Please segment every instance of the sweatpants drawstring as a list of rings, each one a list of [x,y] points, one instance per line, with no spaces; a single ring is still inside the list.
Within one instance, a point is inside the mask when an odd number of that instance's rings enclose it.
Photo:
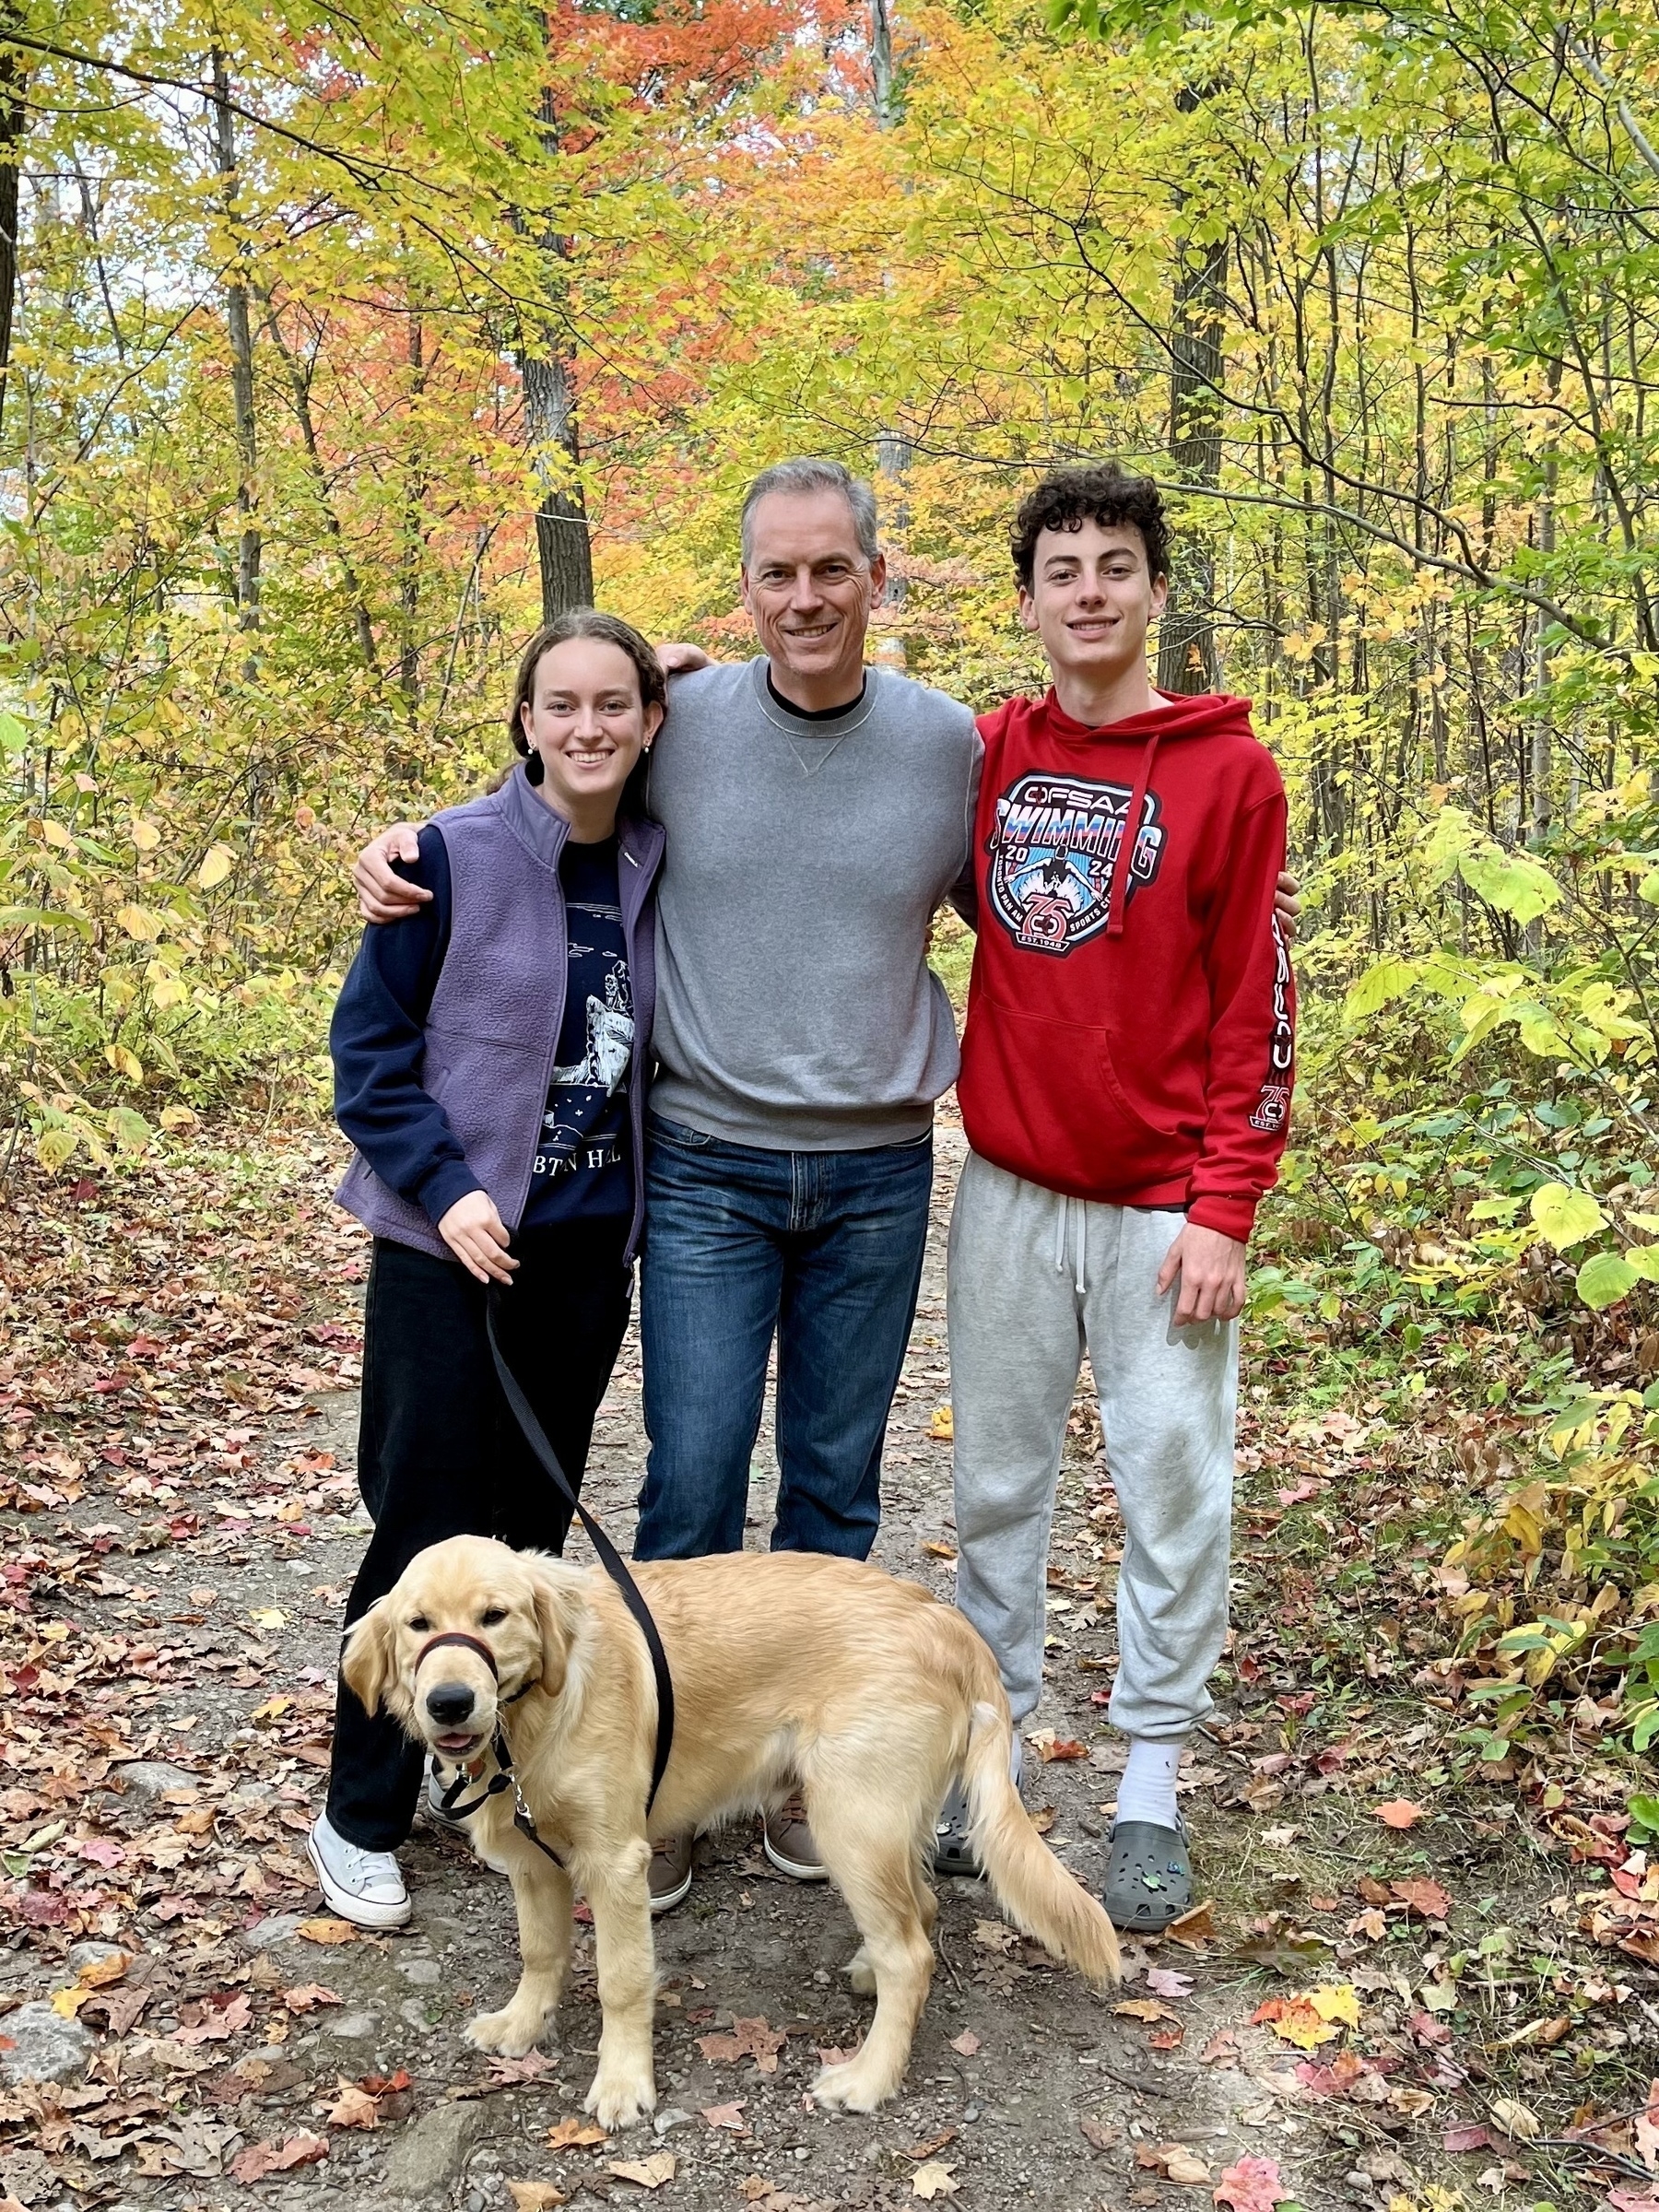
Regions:
[[[1077,1256],[1075,1278],[1076,1290],[1079,1297],[1087,1293],[1086,1264],[1087,1254],[1087,1203],[1063,1194],[1061,1206],[1057,1213],[1054,1254],[1054,1272],[1064,1274],[1066,1270],[1066,1231],[1075,1204],[1077,1227],[1076,1235]]]

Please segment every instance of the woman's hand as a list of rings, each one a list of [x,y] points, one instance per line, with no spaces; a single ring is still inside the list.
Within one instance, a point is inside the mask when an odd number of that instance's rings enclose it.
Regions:
[[[387,924],[405,920],[433,897],[431,891],[394,874],[390,864],[394,858],[411,865],[420,857],[417,827],[405,823],[382,832],[360,852],[351,877],[359,896],[360,912],[368,923]]]
[[[492,1200],[483,1190],[476,1190],[454,1203],[439,1221],[439,1233],[470,1274],[483,1284],[494,1281],[510,1285],[519,1262],[508,1253],[510,1236]]]

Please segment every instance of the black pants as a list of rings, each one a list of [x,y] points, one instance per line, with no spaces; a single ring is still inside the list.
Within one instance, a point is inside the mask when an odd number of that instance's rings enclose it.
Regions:
[[[561,1551],[571,1516],[522,1438],[495,1375],[485,1329],[486,1290],[461,1265],[377,1238],[367,1292],[359,1469],[359,1489],[376,1527],[346,1608],[347,1627],[392,1587],[420,1549],[460,1534],[493,1536],[518,1548]],[[497,1309],[501,1345],[573,1487],[582,1482],[596,1412],[627,1327],[630,1292],[622,1262],[627,1223],[606,1220],[534,1232],[513,1241],[521,1266]],[[337,1832],[367,1850],[392,1850],[406,1838],[414,1823],[424,1756],[387,1714],[369,1715],[343,1682],[338,1690],[327,1809]]]

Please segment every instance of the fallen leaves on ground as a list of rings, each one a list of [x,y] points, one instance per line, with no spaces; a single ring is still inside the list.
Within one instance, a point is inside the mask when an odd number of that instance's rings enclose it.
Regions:
[[[1166,1937],[1189,1947],[1197,1947],[1215,1940],[1213,1919],[1214,1908],[1212,1900],[1205,1900],[1179,1917],[1164,1931]]]
[[[953,2177],[954,2170],[950,2165],[935,2160],[921,2165],[912,2176],[912,2194],[917,2197],[930,2201],[955,2194],[959,2185]]]
[[[641,2160],[610,2161],[605,2171],[616,2178],[635,2183],[648,2190],[655,2190],[673,2179],[677,2171],[676,2154],[665,2151]]]
[[[1342,2026],[1359,2026],[1358,1998],[1352,1985],[1326,1985],[1302,1994],[1265,2000],[1252,2017],[1252,2024],[1267,2024],[1281,2039],[1307,2051],[1338,2038]]]
[[[324,2116],[329,2125],[344,2129],[375,2129],[379,2124],[379,2104],[375,2096],[355,2083],[342,2077],[337,2082],[334,2102]]]
[[[549,2182],[528,2180],[509,2180],[506,2184],[517,2212],[550,2212],[568,2202],[565,2194],[555,2184]]]
[[[951,2040],[949,2047],[964,2057],[971,2057],[977,2054],[982,2046],[980,2038],[971,2030],[966,2030],[959,2036]]]
[[[302,1939],[321,1946],[331,1947],[358,1942],[360,1938],[359,1932],[353,1924],[342,1919],[321,1916],[303,1921],[294,1933]]]
[[[287,2171],[327,2159],[329,2147],[327,2138],[304,2130],[279,2143],[265,2140],[248,2147],[232,2160],[229,2169],[232,2178],[246,2186],[276,2172]]]
[[[764,2016],[748,2018],[735,2018],[730,2033],[716,2033],[698,2038],[698,2047],[704,2058],[713,2063],[729,2063],[751,2056],[761,2073],[771,2075],[778,2071],[778,2054],[787,2039],[787,2030],[771,2028]]]
[[[1185,2186],[1207,2185],[1212,2178],[1207,2165],[1186,2146],[1176,2143],[1151,2145],[1143,2143],[1136,2146],[1135,2155],[1135,2167],[1158,2173],[1172,2183]]]
[[[1154,1998],[1121,2000],[1114,2005],[1113,2011],[1115,2016],[1130,2018],[1149,2023],[1178,2020],[1180,2016],[1162,2001]]]
[[[1502,2134],[1515,2141],[1529,2142],[1535,2140],[1542,2131],[1538,2118],[1527,2106],[1513,2099],[1498,2099],[1490,2106],[1490,2119]]]
[[[1103,2151],[1115,2147],[1123,2141],[1123,2130],[1101,2122],[1087,2114],[1079,2119],[1079,2130],[1093,2148]]]
[[[1374,1806],[1375,1817],[1385,1825],[1396,1830],[1406,1830],[1426,1817],[1424,1808],[1407,1800],[1394,1800]]]
[[[1088,1746],[1077,1739],[1059,1737],[1053,1729],[1041,1729],[1025,1738],[1043,1763],[1070,1762],[1085,1759],[1088,1756]]]
[[[1181,2000],[1190,1994],[1194,1984],[1194,1977],[1174,1971],[1153,1966],[1147,1970],[1147,1983],[1153,1995]]]
[[[701,2116],[711,2127],[742,2133],[747,2131],[747,2124],[743,2117],[744,2100],[739,2100],[724,2104],[701,2110]]]
[[[1452,1902],[1449,1892],[1438,1882],[1427,1877],[1394,1880],[1389,1886],[1392,1896],[1407,1906],[1409,1911],[1427,1920],[1444,1921]]]
[[[555,2149],[593,2146],[606,2141],[606,2131],[593,2122],[575,2117],[567,2117],[553,2124],[547,2131],[547,2139],[548,2146]]]
[[[1274,2212],[1275,2206],[1289,2198],[1291,2193],[1283,2183],[1277,2163],[1272,2159],[1248,2154],[1224,2171],[1213,2192],[1213,2203],[1231,2207],[1231,2212]]]

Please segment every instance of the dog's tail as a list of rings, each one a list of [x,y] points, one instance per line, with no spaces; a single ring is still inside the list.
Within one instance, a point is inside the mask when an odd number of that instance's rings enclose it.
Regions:
[[[1097,1985],[1118,1982],[1122,1969],[1116,1934],[1103,1908],[1060,1863],[1042,1841],[1027,1813],[1009,1773],[1012,1735],[1006,1703],[981,1700],[974,1704],[964,1776],[971,1818],[971,1842],[997,1898],[1016,1925]]]

